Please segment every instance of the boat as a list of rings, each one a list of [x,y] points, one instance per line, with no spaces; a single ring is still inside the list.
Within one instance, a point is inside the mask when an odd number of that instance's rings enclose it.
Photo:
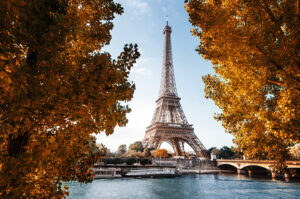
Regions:
[[[121,172],[121,170],[116,168],[93,168],[94,178],[95,179],[107,179],[116,178],[120,178],[122,177]]]
[[[147,169],[137,169],[131,170],[127,172],[122,174],[123,177],[127,177],[142,178],[161,178],[165,177],[167,178],[179,176],[180,175],[176,172],[175,168],[162,168],[164,169],[156,168],[151,168]]]

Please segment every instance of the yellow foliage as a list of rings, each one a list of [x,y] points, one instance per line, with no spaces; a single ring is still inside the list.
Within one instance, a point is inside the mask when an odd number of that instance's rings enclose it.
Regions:
[[[167,158],[168,157],[168,153],[166,149],[156,149],[154,156],[156,158]]]
[[[63,198],[67,193],[67,187],[62,186],[63,181],[76,180],[80,182],[87,182],[93,179],[91,168],[100,155],[92,143],[90,134],[104,132],[111,135],[116,125],[123,126],[127,123],[126,115],[131,109],[125,104],[132,99],[135,85],[127,79],[131,68],[139,56],[136,45],[125,45],[124,50],[114,61],[109,53],[102,53],[101,49],[110,42],[111,37],[110,32],[113,26],[111,21],[116,15],[123,13],[123,8],[112,0],[91,1],[85,0],[33,0],[29,1],[21,0],[0,0],[0,9],[0,127],[1,131],[0,138],[0,198]]]
[[[141,152],[139,151],[130,150],[126,151],[126,153],[121,157],[133,157],[144,158],[144,154]]]
[[[216,74],[204,76],[206,98],[211,98],[222,112],[215,115],[216,120],[221,121],[226,131],[234,136],[234,141],[242,152],[250,159],[276,159],[279,171],[285,168],[284,162],[288,157],[288,148],[300,142],[300,123],[299,119],[300,111],[299,103],[300,97],[299,36],[300,29],[299,22],[299,15],[297,5],[298,0],[282,1],[269,1],[253,0],[249,1],[235,0],[226,1],[214,0],[207,1],[203,0],[186,0],[185,8],[190,17],[190,22],[195,26],[191,33],[200,39],[200,44],[197,50],[204,58],[211,60]]]

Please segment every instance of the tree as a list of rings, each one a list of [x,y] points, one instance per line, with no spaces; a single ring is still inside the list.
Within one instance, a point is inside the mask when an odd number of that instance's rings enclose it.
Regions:
[[[165,149],[156,149],[154,157],[156,158],[160,157],[158,158],[167,158],[169,156],[167,150]]]
[[[223,159],[231,159],[235,158],[235,152],[231,150],[232,149],[226,146],[223,146],[219,151],[218,158]]]
[[[88,139],[89,152],[94,153],[100,153],[102,151],[97,145],[96,141],[96,137],[94,135],[90,135],[89,141]]]
[[[130,143],[129,150],[132,150],[138,152],[143,152],[144,148],[142,142],[141,141],[137,141],[135,142],[131,144]]]
[[[80,182],[87,182],[93,179],[91,167],[100,157],[89,151],[90,134],[104,132],[108,134],[112,134],[116,125],[123,126],[127,123],[126,114],[131,110],[125,103],[132,99],[135,86],[128,79],[129,72],[139,55],[136,45],[125,45],[124,50],[116,59],[112,59],[109,53],[102,53],[101,49],[110,42],[111,37],[110,32],[113,27],[112,19],[115,15],[123,13],[123,8],[112,0],[97,0],[93,1],[83,0],[33,0],[29,1],[19,0],[1,0],[0,5],[0,110],[0,198],[62,198],[67,194],[66,189],[62,187],[62,181],[76,180]]]
[[[233,151],[235,153],[233,158],[236,159],[244,159],[244,153],[242,152],[241,151],[238,147],[232,146],[231,147],[231,151]]]
[[[151,157],[151,151],[155,150],[155,148],[145,148],[143,152],[143,156],[146,157]]]
[[[127,146],[124,144],[123,144],[119,146],[118,149],[118,154],[124,154],[127,150]]]
[[[212,147],[208,149],[207,152],[207,156],[210,157],[211,157],[211,153],[215,150],[216,150],[216,147]]]
[[[106,157],[109,151],[109,149],[107,149],[107,148],[104,144],[100,143],[96,143],[95,145],[97,149],[97,150],[100,154],[100,156],[101,158]],[[96,142],[96,137],[95,140]]]
[[[144,154],[140,151],[129,150],[122,156],[125,157],[133,157],[140,158],[144,158]]]
[[[276,170],[282,170],[285,166],[284,162],[288,157],[288,147],[300,142],[300,123],[299,119],[300,111],[299,103],[300,85],[299,48],[299,1],[294,0],[286,1],[266,0],[268,1],[254,0],[245,1],[239,0],[226,1],[214,0],[186,0],[185,8],[189,15],[190,21],[194,27],[192,34],[198,37],[201,41],[197,50],[205,59],[211,60],[216,74],[203,76],[206,97],[212,99],[222,112],[215,115],[215,119],[221,122],[226,131],[234,136],[234,141],[242,152],[250,159],[277,159]]]

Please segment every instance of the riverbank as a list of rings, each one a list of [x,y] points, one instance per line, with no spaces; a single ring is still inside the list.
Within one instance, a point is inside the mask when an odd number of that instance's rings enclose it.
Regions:
[[[162,178],[167,177],[177,177],[182,175],[183,174],[215,174],[220,172],[220,170],[216,168],[207,169],[191,168],[178,168],[174,166],[169,166],[147,165],[143,165],[145,166],[139,165],[113,165],[115,166],[109,165],[104,165],[100,166],[94,167],[93,171],[95,175],[93,179],[107,179],[111,178],[132,177],[138,177],[145,178],[158,177]]]
[[[220,173],[220,170],[214,169],[209,170],[193,169],[182,169],[180,170],[181,174],[216,174]]]

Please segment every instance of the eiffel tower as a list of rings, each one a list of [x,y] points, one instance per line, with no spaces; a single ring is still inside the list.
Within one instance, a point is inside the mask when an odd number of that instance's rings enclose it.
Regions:
[[[163,30],[164,36],[164,50],[162,71],[161,82],[158,100],[156,101],[157,105],[150,125],[146,130],[146,133],[143,140],[145,147],[150,148],[159,148],[162,142],[167,142],[172,146],[176,156],[185,156],[184,143],[189,144],[194,151],[198,157],[207,157],[205,147],[197,137],[194,132],[192,125],[188,123],[180,103],[180,99],[177,93],[174,74],[173,65],[171,45],[171,38],[170,38],[172,30],[167,21],[167,23]]]

